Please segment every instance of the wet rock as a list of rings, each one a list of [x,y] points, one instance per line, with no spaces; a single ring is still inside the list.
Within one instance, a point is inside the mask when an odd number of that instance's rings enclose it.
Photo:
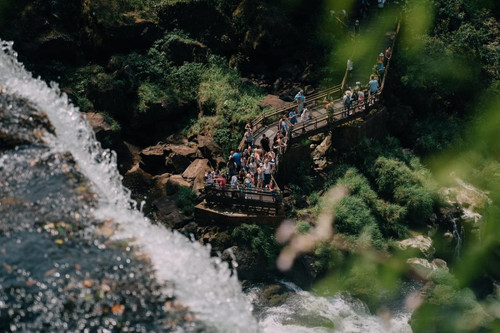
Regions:
[[[282,285],[273,284],[265,287],[263,291],[261,296],[265,305],[271,307],[275,307],[280,305],[284,303],[290,294]]]
[[[412,249],[416,249],[420,251],[425,257],[429,258],[434,254],[435,250],[432,246],[432,238],[421,235],[417,235],[417,236],[400,241],[396,243],[398,247],[402,250]]]
[[[304,93],[307,95],[312,94],[316,91],[315,90],[312,85],[306,85],[304,88]]]
[[[157,221],[161,221],[167,226],[171,228],[177,229],[182,227],[193,220],[193,216],[187,216],[182,213],[177,206],[174,197],[162,197],[152,202],[153,210],[153,215]]]
[[[238,246],[232,246],[231,248],[224,250],[220,258],[225,261],[231,261],[233,257],[231,254],[231,251],[239,266],[236,269],[238,273],[238,278],[241,280],[260,280],[264,278],[264,270],[261,268],[266,266],[266,260],[261,256],[257,256],[249,249],[244,247]]]
[[[43,143],[44,139],[45,133],[54,133],[54,129],[45,114],[37,112],[34,107],[28,102],[10,95],[0,93],[0,149],[12,149],[19,145],[34,143]]]

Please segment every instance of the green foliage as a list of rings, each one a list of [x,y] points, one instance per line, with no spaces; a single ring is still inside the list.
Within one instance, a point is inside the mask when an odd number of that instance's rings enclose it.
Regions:
[[[432,191],[437,189],[433,187],[429,172],[422,167],[418,159],[412,159],[408,165],[398,160],[381,157],[376,160],[374,167],[377,176],[376,181],[379,191],[386,196],[393,199],[396,203],[406,208],[408,218],[415,222],[422,222],[432,213],[434,205],[434,199]],[[400,216],[405,211],[397,209],[396,216]]]
[[[326,272],[331,271],[338,268],[342,266],[344,262],[344,254],[330,242],[320,242],[316,247],[314,253],[314,264],[317,270],[319,275],[325,274]]]
[[[218,125],[213,134],[213,138],[215,142],[221,146],[224,156],[228,156],[231,150],[235,150],[238,146],[242,137],[241,132],[237,131],[232,131],[228,124],[227,120],[222,120]]]
[[[311,226],[310,223],[303,221],[297,223],[296,228],[297,233],[302,234],[307,233],[311,230]]]
[[[364,227],[368,225],[376,225],[376,221],[369,208],[362,198],[355,196],[350,196],[343,198],[337,208],[336,212],[335,227],[339,232],[351,235],[360,235]]]
[[[145,82],[140,85],[138,89],[138,103],[137,108],[139,113],[144,113],[148,111],[153,104],[162,104],[167,102],[168,97],[165,92],[158,86],[154,84],[148,83],[150,82]]]
[[[394,197],[395,201],[406,208],[408,213],[408,218],[415,222],[425,223],[425,219],[429,217],[433,210],[433,200],[431,194],[422,187],[414,185],[415,186],[404,186],[400,187],[394,192]]]
[[[279,252],[279,246],[275,239],[273,230],[266,226],[262,226],[251,224],[242,224],[234,229],[231,234],[231,236],[236,243],[246,245],[251,249],[252,253],[259,256],[263,256],[266,260],[269,266],[274,268],[277,256]]]
[[[197,197],[193,190],[189,187],[185,186],[181,186],[178,191],[176,204],[183,213],[187,215],[191,215],[194,211],[194,207],[195,207]]]
[[[317,192],[314,192],[309,195],[309,199],[310,203],[312,206],[316,206],[316,205],[320,204],[321,198]]]
[[[411,324],[413,332],[474,332],[479,331],[487,326],[491,319],[483,307],[477,301],[473,292],[469,288],[460,289],[457,281],[451,274],[445,271],[439,270],[430,274],[434,284],[428,292],[424,303],[412,316]]]

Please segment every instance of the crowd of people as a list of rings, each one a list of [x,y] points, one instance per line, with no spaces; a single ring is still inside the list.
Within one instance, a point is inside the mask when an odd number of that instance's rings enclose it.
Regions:
[[[259,142],[255,142],[256,138],[251,123],[246,123],[244,136],[245,148],[241,151],[237,149],[229,154],[227,164],[225,169],[222,173],[218,168],[205,174],[205,182],[206,186],[221,189],[228,187],[234,190],[245,190],[245,198],[252,198],[252,193],[257,192],[254,190],[270,191],[274,201],[276,197],[277,184],[273,177],[277,167],[277,159],[283,153],[287,146],[290,129],[299,122],[305,122],[311,120],[311,113],[305,106],[305,98],[303,90],[301,88],[295,97],[296,108],[292,108],[288,113],[284,113],[279,119],[277,125],[277,131],[272,140],[263,133]]]
[[[354,113],[359,109],[363,110],[365,106],[365,102],[369,105],[373,105],[375,101],[375,97],[380,88],[381,82],[384,76],[387,63],[393,54],[390,45],[386,50],[378,55],[376,64],[373,66],[373,70],[367,85],[363,87],[360,82],[356,82],[354,89],[350,86],[348,87],[343,96],[343,111],[342,115],[345,117]],[[353,66],[351,59],[348,59],[347,66],[347,71],[351,73]],[[333,103],[327,104],[327,108],[333,108]]]

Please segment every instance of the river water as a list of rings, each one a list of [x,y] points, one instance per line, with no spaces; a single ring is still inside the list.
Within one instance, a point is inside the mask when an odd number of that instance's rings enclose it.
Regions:
[[[49,86],[43,81],[32,77],[18,61],[11,43],[1,41],[0,64],[0,109],[4,110],[0,130],[19,138],[16,146],[0,151],[0,331],[101,332],[115,331],[238,332],[325,332],[334,330],[341,332],[410,332],[406,313],[387,323],[372,315],[360,302],[343,298],[324,298],[296,289],[281,306],[267,307],[258,304],[260,288],[252,288],[245,295],[235,274],[219,258],[210,256],[210,249],[190,240],[178,233],[158,225],[144,217],[130,198],[130,192],[122,186],[114,152],[102,149],[89,125],[56,85]],[[31,124],[34,128],[26,129],[23,124]],[[40,112],[48,115],[46,122]]]

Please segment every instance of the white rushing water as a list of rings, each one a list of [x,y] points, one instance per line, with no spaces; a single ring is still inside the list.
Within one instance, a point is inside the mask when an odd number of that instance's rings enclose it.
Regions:
[[[90,126],[76,107],[71,105],[66,95],[61,93],[55,83],[50,87],[43,81],[32,77],[17,60],[11,43],[0,41],[0,89],[9,94],[14,94],[28,100],[46,114],[56,130],[56,136],[49,138],[53,151],[71,152],[80,170],[92,183],[94,192],[99,196],[98,208],[93,212],[98,219],[116,221],[118,228],[115,237],[129,240],[147,254],[153,264],[158,280],[167,282],[172,286],[171,293],[194,312],[197,318],[207,324],[207,331],[226,332],[264,332],[268,333],[331,332],[411,332],[408,322],[410,314],[404,313],[385,319],[371,314],[361,302],[340,297],[319,297],[290,285],[287,287],[294,290],[283,305],[263,309],[259,316],[259,324],[252,314],[251,300],[256,301],[257,290],[252,290],[245,296],[236,277],[221,260],[210,256],[210,249],[188,239],[179,233],[151,223],[137,208],[136,203],[131,200],[129,191],[121,185],[122,178],[117,170],[115,153],[102,149]]]
[[[115,153],[103,150],[88,122],[84,120],[78,109],[70,104],[67,96],[61,93],[56,84],[49,87],[44,81],[32,77],[17,60],[16,55],[12,48],[12,43],[0,41],[0,87],[5,93],[17,95],[29,101],[46,114],[55,128],[56,137],[51,139],[50,145],[54,151],[71,152],[80,170],[89,180],[99,198],[98,208],[95,212],[96,217],[104,220],[111,219],[119,225],[116,237],[131,240],[149,256],[160,281],[168,281],[173,287],[171,291],[177,299],[187,305],[197,317],[217,332],[258,332],[258,324],[251,314],[252,306],[243,293],[236,277],[220,259],[211,257],[209,248],[189,240],[179,233],[153,224],[136,209],[136,204],[131,200],[129,191],[121,185],[122,178],[117,169]]]
[[[364,332],[368,333],[412,333],[411,327],[408,322],[412,313],[408,311],[390,315],[389,313],[379,316],[371,314],[365,304],[358,300],[341,296],[329,297],[322,297],[303,290],[287,282],[287,287],[293,290],[282,305],[265,309],[260,315],[259,322],[262,333],[308,333],[312,332],[323,333],[331,332],[354,333]],[[253,287],[248,296],[255,299],[260,290]]]

